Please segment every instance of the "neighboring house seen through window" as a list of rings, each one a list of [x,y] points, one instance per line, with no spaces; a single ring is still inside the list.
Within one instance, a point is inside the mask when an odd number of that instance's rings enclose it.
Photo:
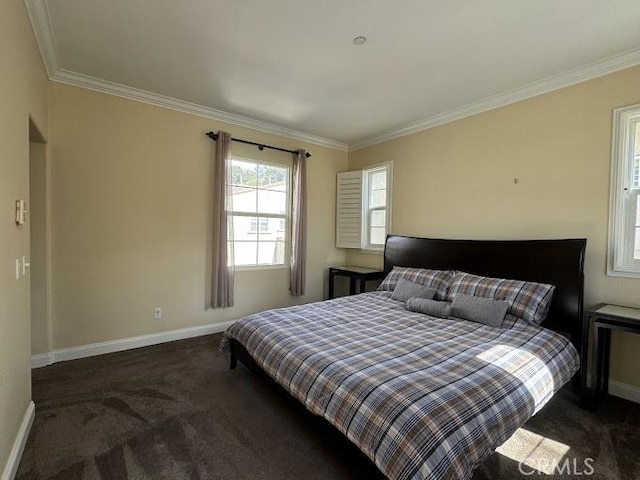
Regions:
[[[608,271],[609,275],[640,277],[640,104],[615,110],[614,117],[612,159],[612,177],[611,193]]]
[[[233,158],[231,162],[231,210],[233,230],[233,258],[229,258],[229,263],[239,267],[253,267],[285,265],[286,252],[289,248],[288,229],[289,220],[290,170],[287,166],[264,163],[257,161]]]

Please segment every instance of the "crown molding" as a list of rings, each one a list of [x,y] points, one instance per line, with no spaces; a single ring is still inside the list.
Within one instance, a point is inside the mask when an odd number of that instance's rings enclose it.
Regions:
[[[47,1],[45,0],[25,0],[25,5],[36,39],[47,74],[50,77],[58,71],[59,67],[57,45],[52,26]]]
[[[25,0],[26,7],[49,79],[56,82],[83,88],[186,113],[247,128],[341,151],[348,151],[348,145],[342,142],[243,116],[135,88],[67,70],[60,68],[56,41],[51,22],[47,0]]]
[[[56,73],[50,76],[50,80],[60,83],[83,88],[157,106],[239,126],[288,138],[294,139],[312,144],[343,151],[348,151],[348,145],[344,143],[281,126],[204,106],[143,90],[62,69],[58,69]]]
[[[448,111],[424,118],[418,121],[390,131],[349,144],[349,151],[353,151],[399,138],[491,110],[566,87],[603,76],[614,72],[635,66],[640,65],[640,48],[606,58],[575,69],[534,82]]]
[[[416,122],[349,144],[299,131],[285,127],[158,94],[61,69],[59,65],[56,41],[53,31],[47,4],[47,0],[25,0],[26,6],[43,60],[50,80],[113,95],[215,120],[342,151],[352,151],[386,142],[507,105],[602,76],[640,64],[640,49],[635,49],[597,61],[581,67],[556,75],[440,113],[426,117]]]

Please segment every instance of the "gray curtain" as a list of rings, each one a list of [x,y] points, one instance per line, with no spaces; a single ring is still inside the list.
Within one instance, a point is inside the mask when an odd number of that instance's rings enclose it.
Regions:
[[[294,154],[293,167],[293,206],[291,258],[290,261],[290,291],[293,296],[300,296],[305,294],[306,256],[307,228],[306,208],[306,150],[299,150]]]
[[[233,257],[233,232],[232,217],[226,213],[232,210],[232,200],[230,182],[231,169],[229,155],[231,136],[228,132],[219,131],[216,144],[213,173],[213,257],[211,304],[213,308],[233,307],[234,299],[234,270],[233,263],[227,260]]]

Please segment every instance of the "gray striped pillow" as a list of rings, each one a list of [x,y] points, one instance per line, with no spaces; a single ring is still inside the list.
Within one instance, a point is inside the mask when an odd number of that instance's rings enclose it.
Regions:
[[[447,302],[415,297],[407,300],[406,305],[407,310],[441,318],[448,318],[451,313],[451,304]]]
[[[404,302],[411,298],[416,297],[428,299],[433,299],[436,293],[435,287],[434,288],[410,281],[404,278],[400,278],[392,294],[392,299]]]
[[[480,323],[494,327],[501,327],[503,321],[509,306],[508,302],[494,300],[462,294],[455,294],[451,307],[451,315],[455,317]]]

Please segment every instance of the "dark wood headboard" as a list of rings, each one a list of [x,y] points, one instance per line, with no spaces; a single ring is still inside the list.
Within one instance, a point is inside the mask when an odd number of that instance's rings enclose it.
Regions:
[[[384,271],[390,271],[393,266],[401,266],[449,270],[458,270],[485,276],[538,282],[552,284],[556,286],[548,316],[542,325],[546,327],[569,335],[582,356],[582,330],[584,283],[584,263],[586,239],[534,240],[460,240],[422,238],[388,235],[386,242],[384,256]]]

